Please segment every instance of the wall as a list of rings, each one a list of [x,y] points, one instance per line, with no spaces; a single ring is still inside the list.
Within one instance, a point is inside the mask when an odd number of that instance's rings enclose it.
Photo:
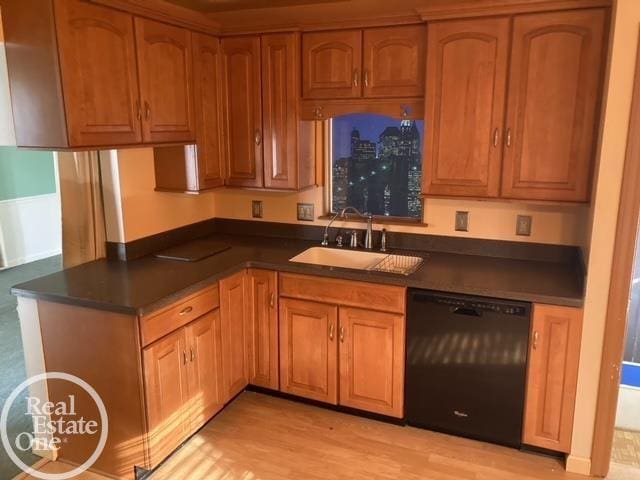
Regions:
[[[52,194],[56,192],[56,185],[53,155],[49,152],[19,150],[14,147],[0,147],[0,201],[3,201],[32,196]]]
[[[614,26],[608,83],[604,100],[606,104],[600,143],[599,165],[595,185],[595,201],[590,212],[590,225],[588,267],[589,275],[587,281],[584,315],[584,321],[572,450],[566,467],[570,470],[580,473],[589,473],[602,351],[604,329],[608,298],[618,208],[629,121],[640,20],[640,3],[636,0],[618,0],[614,17]]]
[[[0,12],[0,145],[15,145],[16,142],[13,124],[12,111],[10,101],[7,68],[1,17],[1,10]]]
[[[105,193],[105,214],[107,226],[107,240],[114,242],[128,242],[144,237],[214,217],[214,193],[195,195],[176,194],[155,191],[155,180],[153,156],[153,150],[149,148],[121,150],[101,153],[101,170],[103,174],[103,186]]]

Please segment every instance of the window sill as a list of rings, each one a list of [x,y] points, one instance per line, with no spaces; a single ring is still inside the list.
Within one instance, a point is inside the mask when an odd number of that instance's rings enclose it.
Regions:
[[[396,225],[418,227],[427,227],[430,225],[418,219],[415,220],[395,217],[375,216],[373,218],[373,224]],[[361,217],[347,214],[344,218],[337,217],[336,221],[359,223],[367,223],[366,219]],[[331,220],[334,215],[320,215],[317,220]]]

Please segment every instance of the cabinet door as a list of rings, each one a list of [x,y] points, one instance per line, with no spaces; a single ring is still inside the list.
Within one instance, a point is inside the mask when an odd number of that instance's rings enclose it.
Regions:
[[[188,30],[136,17],[135,22],[141,97],[143,102],[142,108],[143,122],[143,140],[148,143],[175,142],[193,142],[195,138],[195,117],[194,113],[191,34]]]
[[[196,112],[197,142],[197,170],[198,190],[204,190],[224,185],[222,146],[222,116],[220,83],[222,79],[221,70],[221,52],[219,39],[210,36],[199,34],[193,34],[195,97],[199,100],[195,102]]]
[[[336,98],[356,98],[361,96],[362,30],[346,30],[341,31],[309,33],[303,34],[303,97],[313,99]]]
[[[510,27],[510,20],[505,18],[494,18],[435,23],[429,26],[427,64],[427,85],[425,103],[426,118],[423,181],[423,194],[438,195],[485,197],[495,197],[499,195],[502,152],[501,138],[503,129]]]
[[[266,35],[262,36],[262,90],[264,149],[264,184],[266,188],[287,189],[298,189],[298,111],[300,72],[299,34],[286,33]]]
[[[533,312],[532,334],[530,340],[528,373],[523,441],[526,444],[566,453],[570,452],[578,372],[582,327],[582,309],[543,305],[535,305]]]
[[[363,93],[365,97],[399,97],[424,96],[425,90],[426,27],[420,24],[419,26],[408,26],[368,29],[364,30],[363,53]]]
[[[508,106],[507,129],[502,190],[502,196],[509,198],[566,201],[588,201],[600,101],[604,40],[603,36],[606,15],[604,10],[591,9],[520,16],[514,20],[514,26]]]
[[[190,431],[196,431],[201,427],[224,406],[225,401],[222,362],[222,349],[220,315],[220,310],[216,309],[194,321],[186,327],[186,333],[189,362],[188,367],[189,399],[187,406],[190,423]]]
[[[263,187],[262,123],[260,41],[260,37],[244,36],[223,38],[221,42],[223,51],[224,69],[224,101],[226,141],[225,151],[227,184],[232,186]]]
[[[245,270],[220,281],[219,285],[220,293],[220,309],[221,317],[224,382],[226,395],[225,402],[241,392],[248,384],[248,354],[246,330],[246,317]]]
[[[142,138],[134,32],[132,16],[118,11],[79,1],[56,2],[56,25],[69,139],[70,147],[91,146],[109,146],[142,143]]]
[[[189,424],[185,405],[188,398],[187,357],[185,333],[183,328],[155,342],[143,350],[143,362],[148,431],[148,442],[151,465],[155,467],[189,435]]]
[[[326,304],[282,298],[280,302],[280,391],[337,405],[338,372],[337,368],[338,348],[337,342],[338,328],[337,307]]]
[[[250,340],[249,357],[249,382],[254,385],[276,390],[279,388],[278,327],[277,292],[277,272],[253,269],[248,271],[247,280],[248,330],[247,334]]]
[[[351,308],[340,307],[339,314],[340,366],[340,404],[346,406],[391,416],[403,418],[404,409],[405,318],[401,315]]]

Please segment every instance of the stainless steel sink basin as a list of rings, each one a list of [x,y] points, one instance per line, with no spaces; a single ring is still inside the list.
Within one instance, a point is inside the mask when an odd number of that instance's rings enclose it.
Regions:
[[[312,247],[289,260],[293,262],[321,265],[364,270],[368,270],[386,258],[389,254],[359,251],[355,250],[345,250],[317,247]]]
[[[352,269],[375,271],[408,275],[414,272],[420,267],[423,262],[423,258],[413,256],[359,251],[355,250],[346,250],[318,247],[311,247],[288,261],[294,262]]]

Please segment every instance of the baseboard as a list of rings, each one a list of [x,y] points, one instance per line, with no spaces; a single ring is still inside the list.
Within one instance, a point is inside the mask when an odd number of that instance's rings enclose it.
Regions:
[[[567,472],[579,474],[589,476],[591,472],[591,459],[589,458],[580,457],[569,455],[566,460],[566,468]]]

